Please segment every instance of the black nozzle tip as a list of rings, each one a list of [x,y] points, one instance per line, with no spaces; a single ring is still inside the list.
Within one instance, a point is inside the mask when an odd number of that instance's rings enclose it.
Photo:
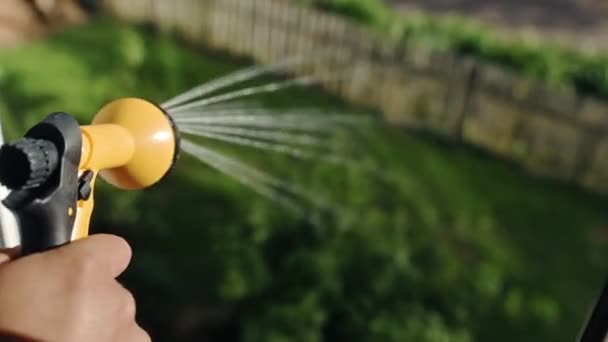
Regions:
[[[148,101],[157,107],[165,116],[169,123],[171,127],[175,141],[175,148],[172,163],[163,178],[167,177],[174,169],[179,158],[181,150],[181,135],[177,125],[173,117],[168,114],[167,110],[158,104],[154,102]]]
[[[53,173],[58,164],[58,152],[56,147],[52,142],[45,140],[24,138],[16,142],[3,145],[0,149],[0,183],[13,191],[35,188],[45,183]]]
[[[31,171],[30,168],[30,162],[26,154],[22,153],[18,148],[13,145],[4,145],[0,150],[0,182],[5,186],[11,190],[17,190],[23,187],[27,183],[28,177]]]

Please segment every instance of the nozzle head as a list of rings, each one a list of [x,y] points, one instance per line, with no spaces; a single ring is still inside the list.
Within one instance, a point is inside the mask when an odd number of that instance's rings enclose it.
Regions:
[[[3,145],[0,149],[0,182],[9,189],[13,191],[35,188],[45,183],[53,173],[57,167],[59,154],[56,146],[48,140],[40,139],[23,138],[13,143]]]
[[[127,130],[131,134],[134,147],[133,157],[123,166],[100,171],[101,178],[113,185],[123,189],[141,189],[155,184],[171,171],[177,159],[179,152],[179,134],[172,120],[161,107],[147,100],[136,98],[124,98],[112,102],[104,106],[94,118],[92,125],[105,124],[117,125]]]

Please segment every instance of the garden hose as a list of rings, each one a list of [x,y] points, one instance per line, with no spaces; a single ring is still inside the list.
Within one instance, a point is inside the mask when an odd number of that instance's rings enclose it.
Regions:
[[[93,192],[97,176],[116,187],[127,190],[136,190],[146,188],[155,184],[171,171],[179,155],[179,134],[170,116],[154,103],[139,98],[124,98],[106,104],[95,116],[90,125],[80,126],[74,117],[65,113],[54,113],[28,131],[23,138],[0,147],[0,183],[12,191],[2,203],[16,216],[21,237],[22,256],[58,247],[87,236],[94,203]]]

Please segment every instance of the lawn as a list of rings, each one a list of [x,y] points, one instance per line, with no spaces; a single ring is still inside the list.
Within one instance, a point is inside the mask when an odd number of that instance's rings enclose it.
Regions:
[[[143,192],[124,192],[99,184],[92,231],[114,232],[129,239],[135,251],[134,263],[123,279],[139,301],[139,319],[158,341],[199,341],[205,339],[235,341],[315,341],[319,340],[416,341],[569,341],[575,337],[587,311],[608,270],[608,213],[605,199],[582,193],[568,186],[532,178],[511,165],[464,146],[448,146],[429,137],[417,136],[400,128],[375,125],[357,132],[357,159],[379,169],[382,173],[299,161],[282,156],[208,142],[212,146],[330,199],[335,206],[318,225],[293,215],[236,182],[184,154],[174,174],[163,183]],[[9,138],[17,137],[51,111],[66,111],[86,124],[105,102],[123,96],[139,96],[160,102],[192,86],[248,65],[252,62],[185,44],[167,35],[106,20],[102,20],[31,45],[0,52],[0,111]],[[376,115],[347,105],[316,89],[294,89],[257,98],[265,106],[305,106],[360,115]]]

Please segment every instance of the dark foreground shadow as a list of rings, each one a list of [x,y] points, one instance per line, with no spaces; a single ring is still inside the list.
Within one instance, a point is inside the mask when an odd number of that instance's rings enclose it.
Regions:
[[[0,342],[42,342],[27,337],[19,336],[13,334],[5,333],[0,332]]]

